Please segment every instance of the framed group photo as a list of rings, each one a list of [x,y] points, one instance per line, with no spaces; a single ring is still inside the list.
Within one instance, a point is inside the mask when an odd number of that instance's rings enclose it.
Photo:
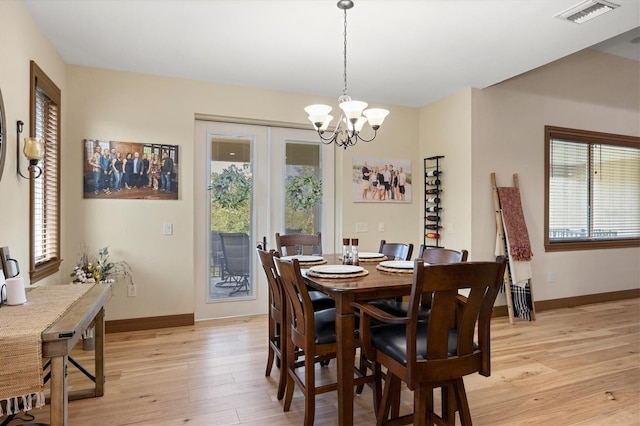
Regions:
[[[352,166],[353,200],[355,202],[398,203],[411,203],[411,185],[412,179],[411,160],[359,157],[354,157]]]
[[[83,190],[84,198],[172,200],[177,200],[179,195],[178,172],[179,166],[179,154],[177,145],[126,142],[90,139],[84,139],[83,144]]]

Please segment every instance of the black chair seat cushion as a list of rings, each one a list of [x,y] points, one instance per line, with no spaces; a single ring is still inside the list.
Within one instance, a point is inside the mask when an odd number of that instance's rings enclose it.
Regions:
[[[393,299],[376,299],[378,300],[373,300],[368,303],[392,315],[399,317],[406,317],[408,312],[409,306],[408,302],[404,302]],[[421,307],[418,312],[419,321],[428,321],[430,314],[430,309],[425,307]]]
[[[334,308],[314,312],[315,326],[315,343],[318,344],[332,343],[336,342],[336,335],[335,318],[336,312]],[[355,321],[356,339],[359,335],[359,316],[355,315]]]
[[[371,338],[371,342],[375,349],[380,351],[391,357],[403,365],[407,365],[406,342],[406,325],[382,325],[372,327],[370,332]],[[416,348],[419,359],[426,359],[427,327],[429,322],[419,322],[418,325]],[[449,333],[448,342],[448,356],[456,356],[457,352],[457,330],[451,329]]]
[[[335,301],[329,296],[319,291],[315,290],[309,290],[308,293],[313,306],[315,311],[318,311],[326,309],[335,308]]]

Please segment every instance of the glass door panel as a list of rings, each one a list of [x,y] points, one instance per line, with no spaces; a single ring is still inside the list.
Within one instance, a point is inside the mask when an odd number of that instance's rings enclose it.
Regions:
[[[323,192],[320,162],[321,158],[320,144],[286,141],[285,168],[285,234],[293,233],[314,234],[321,231],[322,196]]]
[[[255,297],[254,281],[250,279],[254,255],[251,242],[252,219],[253,179],[251,156],[252,138],[234,137],[212,135],[210,139],[210,183],[209,187],[210,197],[210,273],[208,293],[208,301],[219,301],[232,298]]]

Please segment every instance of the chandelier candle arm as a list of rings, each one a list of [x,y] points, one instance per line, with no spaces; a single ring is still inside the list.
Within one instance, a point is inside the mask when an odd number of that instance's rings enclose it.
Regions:
[[[377,131],[381,126],[389,111],[385,109],[377,108],[366,109],[368,105],[366,102],[352,100],[347,93],[347,10],[353,7],[353,0],[339,0],[336,6],[344,12],[344,48],[343,52],[344,70],[343,74],[344,78],[343,94],[338,99],[341,114],[335,129],[328,137],[324,135],[334,117],[329,114],[333,107],[320,104],[309,105],[305,109],[311,122],[323,143],[328,144],[334,143],[344,148],[355,145],[359,139],[370,143],[377,135]],[[367,121],[373,131],[373,136],[368,140],[360,134]]]

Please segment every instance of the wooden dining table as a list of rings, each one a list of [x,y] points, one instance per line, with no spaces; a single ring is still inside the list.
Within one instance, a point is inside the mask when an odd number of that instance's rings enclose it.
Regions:
[[[409,295],[411,289],[413,274],[405,272],[399,273],[386,272],[375,269],[379,262],[367,262],[361,261],[360,265],[370,273],[366,276],[353,278],[318,278],[307,274],[304,265],[301,265],[303,275],[309,286],[330,296],[335,300],[336,310],[337,365],[338,387],[338,417],[339,425],[353,425],[354,377],[353,373],[355,366],[355,318],[353,302],[358,301]],[[341,255],[336,254],[322,255],[329,265],[341,264]]]

